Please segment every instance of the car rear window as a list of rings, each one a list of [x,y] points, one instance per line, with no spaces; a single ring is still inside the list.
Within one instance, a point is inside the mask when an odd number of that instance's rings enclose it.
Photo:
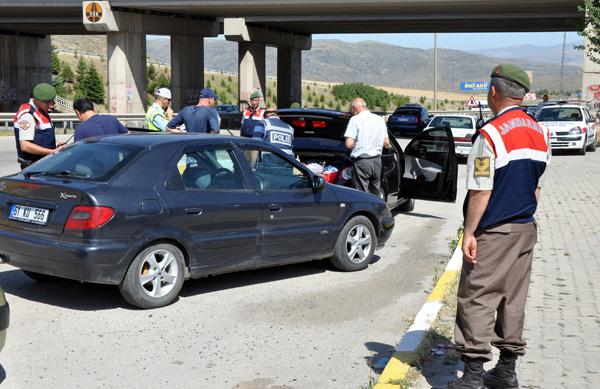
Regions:
[[[574,107],[554,107],[552,108],[543,108],[537,113],[536,118],[537,121],[547,122],[576,121],[581,121],[583,120],[580,108]]]
[[[294,138],[324,138],[329,139],[344,140],[344,136],[349,120],[349,116],[337,117],[336,118],[320,116],[281,116],[279,118],[294,128]]]
[[[465,129],[473,129],[472,119],[468,117],[462,117],[440,116],[436,116],[429,125],[432,127],[445,127]]]
[[[419,110],[411,109],[397,109],[394,113],[394,115],[403,115],[420,116],[420,112]]]
[[[67,147],[60,152],[45,158],[24,170],[23,174],[41,174],[49,176],[54,175],[84,180],[103,182],[107,181],[113,176],[135,156],[142,150],[142,148],[129,145],[105,143],[105,142],[78,142]]]

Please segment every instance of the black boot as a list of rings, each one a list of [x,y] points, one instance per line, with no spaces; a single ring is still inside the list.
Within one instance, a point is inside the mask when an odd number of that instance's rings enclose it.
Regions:
[[[447,389],[484,389],[483,382],[483,361],[481,360],[466,358],[463,357],[464,363],[464,373],[462,377],[458,380],[452,382],[447,385]]]
[[[511,352],[502,350],[500,354],[500,359],[494,368],[484,374],[483,378],[485,386],[490,389],[518,389],[519,386],[515,371],[517,355]]]

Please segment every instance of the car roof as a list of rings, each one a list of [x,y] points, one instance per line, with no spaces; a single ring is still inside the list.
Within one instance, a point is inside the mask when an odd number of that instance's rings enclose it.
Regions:
[[[465,113],[450,113],[446,114],[436,114],[434,117],[434,118],[439,117],[466,117],[476,119],[476,118],[474,115]]]
[[[585,108],[578,104],[570,103],[561,104],[559,103],[560,104],[545,105],[540,108],[540,110],[551,108]]]
[[[113,135],[96,138],[90,138],[85,140],[85,142],[104,142],[116,144],[123,144],[136,146],[145,148],[149,148],[160,145],[195,142],[200,141],[207,144],[214,143],[232,142],[241,143],[251,143],[264,144],[264,142],[247,138],[236,137],[238,136],[192,133],[168,134],[162,133],[152,134],[144,133],[129,133],[131,134]]]

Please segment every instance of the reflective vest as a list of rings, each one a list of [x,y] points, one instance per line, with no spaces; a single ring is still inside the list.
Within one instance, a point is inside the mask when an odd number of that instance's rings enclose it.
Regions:
[[[538,124],[536,120],[517,107],[504,112],[492,120],[481,129],[481,133],[493,149],[495,157],[495,167],[493,188],[489,202],[477,229],[484,229],[507,223],[523,223],[532,222],[537,206],[535,194],[541,176],[547,168],[549,143],[549,132],[547,128]]]
[[[244,137],[252,138],[255,126],[262,125],[263,120],[265,111],[263,108],[259,107],[255,112],[248,107],[244,112],[242,118],[242,127],[240,133],[241,136]]]
[[[157,115],[163,118],[168,121],[165,111],[161,107],[154,102],[148,109],[145,116],[145,120],[146,128],[151,131],[155,131],[157,132],[166,130],[158,127],[153,123]]]
[[[38,110],[34,105],[32,99],[29,102],[22,105],[17,112],[14,118],[14,124],[13,122],[16,143],[17,153],[20,158],[34,162],[44,157],[44,155],[40,155],[27,153],[21,150],[19,135],[19,120],[21,116],[27,113],[31,114],[33,116],[35,123],[35,130],[33,143],[39,146],[49,149],[55,149],[56,147],[55,128],[48,114],[46,114]]]

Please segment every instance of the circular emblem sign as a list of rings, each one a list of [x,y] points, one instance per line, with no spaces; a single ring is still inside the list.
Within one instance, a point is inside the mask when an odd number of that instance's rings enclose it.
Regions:
[[[101,5],[96,2],[91,2],[86,6],[85,11],[85,15],[88,20],[89,21],[94,23],[99,21],[102,18],[103,12]]]

